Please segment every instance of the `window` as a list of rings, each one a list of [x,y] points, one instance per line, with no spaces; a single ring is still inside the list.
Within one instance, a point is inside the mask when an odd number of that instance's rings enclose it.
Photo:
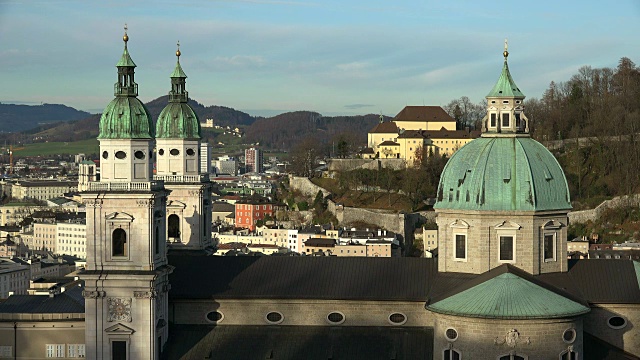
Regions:
[[[502,116],[502,127],[510,127],[510,120],[509,113],[503,113]]]
[[[108,151],[103,151],[102,156],[103,159],[107,159],[109,155]]]
[[[506,354],[499,357],[498,360],[527,360],[527,357],[523,355],[510,354]]]
[[[443,353],[443,359],[446,360],[459,360],[463,357],[461,357],[461,353],[457,350],[453,349],[445,349]]]
[[[567,350],[562,353],[561,352],[560,359],[563,360],[578,360],[577,353],[572,350]]]
[[[173,214],[168,217],[168,237],[171,238],[179,238],[180,236],[180,220],[178,216],[179,215]]]
[[[500,236],[499,241],[499,261],[513,261],[515,257],[514,254],[514,236]]]
[[[134,152],[134,157],[137,159],[141,160],[145,158],[145,153],[142,151],[139,150]]]
[[[626,319],[620,316],[614,316],[608,319],[608,324],[611,328],[616,329],[621,329],[625,327],[626,325]]]
[[[175,149],[171,149],[170,151],[170,155],[175,156],[176,156],[180,154],[180,151],[179,150],[174,148]]]
[[[159,229],[157,225],[155,228],[155,252],[156,256],[158,253],[159,255],[160,243]]]
[[[66,357],[65,356],[65,345],[63,344],[56,344],[55,347],[55,357],[62,358]]]
[[[68,344],[68,353],[67,357],[72,358],[84,358],[86,357],[85,350],[85,344]]]
[[[122,151],[118,151],[115,153],[115,157],[118,159],[122,159],[121,160],[126,158],[127,155],[126,152]]]
[[[466,239],[466,235],[462,234],[455,234],[454,258],[457,259],[466,259],[466,246],[467,248]]]
[[[222,313],[218,311],[213,311],[208,313],[207,313],[206,317],[208,321],[217,323],[218,322],[222,321],[224,317],[223,313]]]
[[[345,320],[345,315],[339,312],[333,312],[327,315],[327,321],[332,324],[342,324]]]
[[[160,149],[159,148],[158,153],[160,156],[164,155],[164,149]]]
[[[572,328],[568,329],[563,332],[563,341],[566,343],[570,344],[574,342],[576,338],[577,334],[576,335],[576,330]]]
[[[190,148],[189,147],[186,151],[186,154],[189,156],[194,156],[195,154],[195,153],[194,149]]]
[[[544,237],[543,251],[544,255],[544,261],[554,261],[555,259],[555,235],[553,234],[545,234]]]
[[[126,240],[127,236],[125,230],[118,228],[113,231],[112,236],[112,256],[126,256]]]
[[[274,311],[266,314],[265,319],[267,322],[273,324],[277,324],[281,323],[284,319],[284,318],[283,314],[279,312]]]
[[[112,360],[126,360],[127,358],[127,345],[126,341],[113,341],[111,345]]]
[[[491,113],[490,116],[490,127],[496,127],[497,115],[495,113]]]

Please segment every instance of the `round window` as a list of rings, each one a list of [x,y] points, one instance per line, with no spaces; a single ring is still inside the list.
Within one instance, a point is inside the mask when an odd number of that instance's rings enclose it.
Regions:
[[[145,158],[145,155],[143,151],[137,150],[139,151],[135,151],[134,156],[137,159],[141,160]]]
[[[447,328],[445,331],[445,337],[450,341],[456,341],[458,337],[458,333],[456,329],[452,328]]]
[[[327,315],[327,321],[332,324],[340,324],[344,322],[345,320],[345,315],[339,312],[333,312]]]
[[[115,153],[115,157],[118,159],[124,159],[128,156],[127,155],[124,151],[118,151]]]
[[[158,153],[160,156],[164,155],[164,149],[160,149],[159,148]]]
[[[179,150],[174,148],[175,149],[171,149],[170,152],[171,155],[176,156],[180,154],[180,151]]]
[[[214,311],[207,313],[206,317],[208,321],[213,322],[219,322],[223,320],[224,316],[221,312],[217,311]]]
[[[267,322],[273,324],[277,324],[281,323],[284,319],[284,317],[282,313],[273,311],[275,312],[270,312],[266,314],[265,318]]]
[[[109,156],[108,152],[107,151],[103,151],[102,156],[103,159],[107,159]]]
[[[571,328],[566,330],[565,330],[563,334],[563,341],[566,343],[570,344],[574,342],[576,338],[576,333],[575,329]]]
[[[391,322],[393,324],[401,325],[405,323],[407,321],[407,317],[403,314],[399,313],[394,313],[389,316],[389,322]]]
[[[189,156],[194,156],[195,154],[195,153],[194,149],[190,148],[189,147],[186,151],[186,154]]]
[[[616,329],[620,329],[625,327],[626,325],[626,319],[622,317],[618,316],[614,316],[608,319],[608,324],[611,328]]]

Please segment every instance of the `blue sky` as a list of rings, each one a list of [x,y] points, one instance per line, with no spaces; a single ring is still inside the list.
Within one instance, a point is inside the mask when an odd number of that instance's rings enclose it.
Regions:
[[[146,1],[0,0],[0,66],[3,70],[0,102],[60,103],[98,113],[113,97],[113,84],[116,79],[115,65],[123,50],[123,24],[129,27],[129,51],[137,65],[136,76],[141,100],[148,101],[167,93],[170,87],[169,76],[175,65],[176,41],[181,42],[181,63],[188,76],[187,87],[191,97],[206,105],[222,105],[260,115],[296,110],[314,110],[326,115],[380,113],[393,116],[406,105],[444,105],[453,99],[466,96],[478,103],[492,87],[500,74],[504,37],[509,39],[509,65],[516,84],[529,97],[539,97],[551,81],[567,81],[581,66],[614,67],[623,55],[640,64],[640,0],[619,0],[608,4],[603,1],[516,1],[323,0],[168,0]]]

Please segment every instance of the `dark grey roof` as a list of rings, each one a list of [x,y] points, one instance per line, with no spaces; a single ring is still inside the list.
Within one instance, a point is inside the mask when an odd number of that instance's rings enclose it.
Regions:
[[[189,257],[176,255],[169,257],[169,263],[176,267],[169,280],[172,285],[170,297],[174,299],[247,298],[333,299],[356,300],[393,300],[426,301],[431,279],[436,272],[436,259],[413,258],[289,257],[220,257],[216,256],[204,257]],[[194,274],[216,274],[216,276],[194,276]]]
[[[83,288],[80,286],[75,286],[62,293],[51,297],[47,295],[12,295],[7,300],[0,304],[0,313],[26,313],[35,314],[58,313],[84,313],[85,309],[84,304],[84,300],[82,293]]]
[[[537,278],[584,299],[590,303],[640,303],[640,288],[632,260],[610,259],[590,260],[569,260],[569,271],[565,273],[555,273],[539,275]]]
[[[212,205],[212,212],[231,212],[235,211],[235,205],[224,202],[214,202]]]
[[[241,326],[230,325],[218,326],[176,325],[169,328],[170,336],[163,359],[199,360],[203,359],[230,360],[274,359],[283,360],[317,360],[337,359],[362,360],[416,359],[431,360],[433,352],[433,329],[425,327],[343,327],[321,326]]]

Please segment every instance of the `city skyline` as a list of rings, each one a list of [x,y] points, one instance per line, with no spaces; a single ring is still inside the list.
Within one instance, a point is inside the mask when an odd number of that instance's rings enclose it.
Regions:
[[[122,51],[123,25],[129,26],[129,51],[137,65],[136,74],[141,100],[147,102],[169,92],[169,75],[174,67],[176,43],[180,41],[183,67],[188,76],[187,87],[193,99],[205,105],[227,106],[258,116],[296,110],[317,111],[325,115],[380,113],[393,115],[406,105],[444,105],[456,98],[467,95],[474,103],[482,100],[498,77],[504,38],[509,38],[510,67],[519,74],[518,85],[528,98],[540,97],[551,81],[566,81],[583,66],[614,67],[622,56],[637,61],[640,52],[630,39],[640,28],[640,4],[633,1],[618,2],[605,11],[595,1],[560,3],[546,1],[527,5],[525,18],[521,4],[457,2],[453,4],[430,1],[373,2],[237,0],[217,1],[110,2],[106,4],[75,1],[0,1],[0,30],[4,36],[4,45],[0,52],[0,66],[6,69],[5,82],[13,85],[0,90],[0,101],[31,104],[60,103],[93,112],[101,112],[113,95],[111,85],[115,80],[115,65]]]

